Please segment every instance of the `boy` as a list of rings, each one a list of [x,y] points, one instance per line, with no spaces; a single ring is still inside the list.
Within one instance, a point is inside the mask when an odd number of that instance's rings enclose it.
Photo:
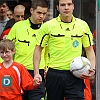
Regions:
[[[8,99],[13,100],[22,100],[21,94],[23,93],[22,89],[28,90],[36,88],[33,78],[31,76],[28,72],[23,65],[13,61],[13,56],[15,53],[15,48],[14,44],[11,40],[7,39],[3,39],[5,40],[0,41],[0,55],[3,60],[5,60],[1,63],[0,64],[0,83],[1,81],[0,88],[0,100],[10,100]]]

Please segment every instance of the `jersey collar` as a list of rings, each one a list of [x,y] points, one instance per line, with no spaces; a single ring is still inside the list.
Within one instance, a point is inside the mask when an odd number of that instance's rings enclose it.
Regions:
[[[62,22],[60,18],[60,13],[59,16],[56,18],[58,22]],[[76,20],[74,16],[72,14],[72,22],[74,22]]]

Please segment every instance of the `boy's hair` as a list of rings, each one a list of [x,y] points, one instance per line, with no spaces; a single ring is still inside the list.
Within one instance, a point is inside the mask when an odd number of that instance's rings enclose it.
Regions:
[[[12,42],[12,41],[8,39],[3,39],[5,40],[1,40],[0,43],[0,50],[7,51],[7,49],[8,49],[13,51],[15,47],[14,42]]]
[[[59,5],[59,1],[61,0],[54,0],[56,1],[56,5]],[[74,3],[74,0],[72,0],[72,3]]]
[[[37,9],[38,6],[45,8],[48,8],[48,2],[45,0],[32,0],[32,2],[31,6],[33,9]]]
[[[0,5],[1,5],[5,3],[8,7],[8,4],[6,0],[0,0]]]

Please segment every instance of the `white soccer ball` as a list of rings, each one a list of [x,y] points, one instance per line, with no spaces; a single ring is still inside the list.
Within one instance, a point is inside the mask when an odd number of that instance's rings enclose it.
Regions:
[[[90,61],[85,57],[79,56],[77,57],[71,61],[70,66],[70,70],[74,76],[78,77],[78,78],[83,74],[87,74],[85,75],[89,74],[89,70],[91,67]]]

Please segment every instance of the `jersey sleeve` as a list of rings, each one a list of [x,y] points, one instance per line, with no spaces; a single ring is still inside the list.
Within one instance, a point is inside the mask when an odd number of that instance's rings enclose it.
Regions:
[[[21,85],[24,90],[27,90],[34,89],[34,79],[32,77],[23,65],[22,64],[21,75]]]
[[[9,39],[13,41],[13,43],[16,39],[17,26],[17,22],[16,25],[15,23],[9,32],[6,38],[7,39]]]
[[[4,30],[1,35],[1,39],[5,39],[11,29],[12,28],[7,28],[9,29]]]
[[[36,44],[42,47],[45,47],[48,41],[49,37],[49,33],[48,24],[44,23],[38,31],[37,35],[36,36]]]
[[[86,24],[88,23],[85,23],[84,28],[84,33],[82,41],[83,43],[84,48],[85,47],[92,46],[93,44],[93,36],[88,25]]]

